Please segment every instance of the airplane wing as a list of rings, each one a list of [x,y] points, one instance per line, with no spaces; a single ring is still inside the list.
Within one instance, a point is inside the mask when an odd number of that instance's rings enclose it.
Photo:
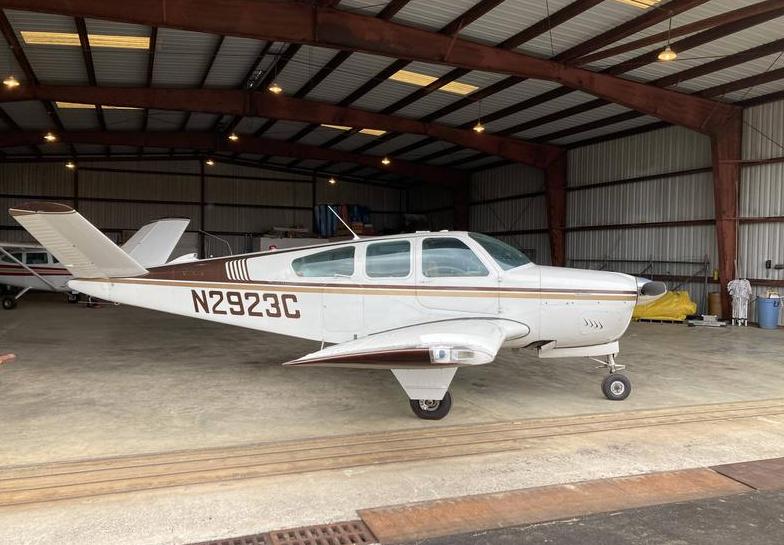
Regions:
[[[189,218],[166,218],[146,224],[137,231],[121,248],[144,267],[149,268],[165,264],[181,237],[190,222]]]
[[[284,364],[294,366],[357,367],[384,369],[437,368],[487,364],[493,361],[502,344],[511,333],[515,336],[525,336],[529,328],[516,322],[514,333],[501,320],[484,318],[447,320],[414,325],[379,333],[328,347]]]
[[[19,205],[9,209],[9,213],[18,222],[67,268],[75,278],[102,278],[146,275],[148,271],[72,208],[63,204],[42,202],[33,202]]]

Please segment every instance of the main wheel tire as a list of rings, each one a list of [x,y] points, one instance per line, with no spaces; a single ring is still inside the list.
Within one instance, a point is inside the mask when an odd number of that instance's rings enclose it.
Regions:
[[[410,406],[415,415],[420,418],[430,420],[439,420],[444,418],[450,411],[452,401],[450,392],[447,391],[442,400],[410,400]]]
[[[2,300],[2,305],[3,309],[8,310],[15,308],[17,303],[15,298],[11,297],[4,297]]]
[[[79,297],[80,297],[78,293],[77,294],[69,293],[68,296],[67,300],[69,304],[77,304],[79,301]]]
[[[624,375],[617,373],[612,373],[605,378],[602,383],[602,391],[607,399],[615,401],[625,400],[631,394],[631,384],[629,379]]]

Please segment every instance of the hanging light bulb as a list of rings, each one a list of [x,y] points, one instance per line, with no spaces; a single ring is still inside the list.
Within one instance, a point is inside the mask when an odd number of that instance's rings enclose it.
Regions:
[[[483,133],[485,131],[485,127],[481,124],[481,99],[477,104],[478,108],[477,123],[473,126],[473,131],[479,134]]]
[[[205,161],[205,164],[208,166],[214,166],[215,162],[210,158]]]
[[[381,163],[385,166],[391,164],[391,160],[386,156],[381,160]]]
[[[330,177],[328,181],[329,184],[334,185],[337,183],[336,179],[334,177]]]
[[[665,62],[675,60],[677,57],[677,53],[668,45],[658,55],[658,60]]]
[[[658,60],[666,62],[674,60],[677,58],[677,53],[670,47],[670,43],[673,15],[671,11],[668,23],[667,40],[665,49],[661,51],[658,55]]]
[[[9,89],[11,89],[21,86],[20,82],[16,79],[14,75],[10,75],[3,80],[3,84]]]
[[[235,142],[239,140],[239,136],[235,133],[231,133],[228,137],[228,140]]]
[[[279,94],[283,92],[283,90],[277,82],[273,82],[268,88],[268,90],[274,94]]]
[[[482,122],[478,120],[476,124],[474,125],[473,130],[475,132],[479,134],[483,133],[485,131],[485,127],[480,123]]]
[[[49,131],[44,136],[45,141],[48,142],[55,142],[57,139],[57,137],[53,132]]]
[[[74,169],[76,168],[76,164],[72,161],[68,161],[65,163],[65,167],[69,169]]]

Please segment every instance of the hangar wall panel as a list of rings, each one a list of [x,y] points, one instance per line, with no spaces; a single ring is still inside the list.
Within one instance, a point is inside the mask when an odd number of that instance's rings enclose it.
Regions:
[[[758,280],[755,290],[757,296],[764,296],[769,289],[776,290],[784,296],[784,270],[765,269],[765,260],[771,260],[772,264],[784,264],[784,149],[780,146],[784,141],[784,100],[746,109],[744,113],[743,158],[752,161],[765,160],[772,161],[764,164],[751,164],[742,166],[740,194],[740,210],[741,222],[738,239],[738,274]],[[779,323],[784,326],[784,315]]]
[[[568,166],[567,227],[573,229],[566,236],[567,262],[570,266],[620,271],[632,274],[664,275],[670,288],[687,289],[699,306],[705,304],[704,268],[711,272],[718,261],[714,225],[678,225],[682,221],[703,220],[708,221],[714,219],[714,204],[711,172],[687,172],[696,169],[708,169],[711,165],[710,140],[703,135],[677,127],[662,129],[569,150]],[[646,223],[663,223],[671,225],[645,227]],[[683,281],[696,275],[695,281]],[[701,265],[707,257],[708,266]]]
[[[200,182],[198,177],[193,175],[187,176],[172,174],[142,174],[131,172],[114,172],[110,169],[92,170],[83,167],[79,172],[79,198],[138,199],[198,202],[200,197]]]
[[[544,171],[524,165],[514,164],[479,172],[471,177],[471,201],[469,225],[471,230],[491,234],[522,250],[528,250],[533,261],[542,264],[550,264],[549,238],[546,233],[530,231],[547,230],[546,200],[542,193],[545,187]]]
[[[670,127],[665,129],[643,133],[573,149],[569,151],[568,179],[571,186],[599,183],[651,175],[682,171],[711,166],[711,155],[709,138],[701,134],[678,127]]]
[[[83,215],[117,240],[122,241],[143,224],[162,217],[187,217],[191,219],[189,230],[177,250],[180,255],[200,249],[200,237],[196,232],[201,226],[201,212],[203,207],[205,229],[230,242],[233,252],[257,250],[259,235],[274,227],[296,226],[312,229],[313,186],[312,175],[267,169],[260,169],[218,162],[214,166],[204,168],[204,202],[202,207],[202,165],[199,160],[105,161],[81,161],[76,171],[65,169],[63,163],[5,163],[0,169],[0,239],[11,240],[28,240],[26,235],[6,212],[9,207],[32,199],[51,200],[76,206]],[[359,204],[371,208],[371,220],[378,230],[399,230],[402,222],[401,211],[404,201],[400,190],[379,185],[344,182],[327,188],[327,180],[316,180],[316,202]],[[204,245],[208,255],[224,255],[229,252],[224,242],[207,237]]]
[[[568,227],[632,223],[657,222],[703,219],[714,219],[714,202],[712,192],[712,173],[701,173],[666,177],[639,182],[597,187],[569,192],[567,202],[567,223]]]
[[[1,194],[38,195],[69,196],[73,194],[73,173],[64,168],[60,165],[56,168],[49,164],[21,163],[7,163],[0,168],[0,190]]]

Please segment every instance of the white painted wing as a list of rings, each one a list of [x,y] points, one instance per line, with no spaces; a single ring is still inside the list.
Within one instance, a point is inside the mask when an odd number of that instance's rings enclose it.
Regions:
[[[491,363],[507,336],[507,330],[499,320],[478,318],[448,320],[415,325],[375,334],[329,347],[284,364],[295,366],[309,365],[331,367],[363,367],[389,369],[456,367]]]
[[[141,265],[147,268],[164,265],[179,241],[182,235],[190,222],[188,218],[167,218],[143,225],[121,248],[132,257]]]
[[[146,269],[115,244],[77,212],[68,206],[55,203],[35,202],[16,206],[8,211],[17,221],[68,269],[75,278],[101,278],[139,276],[147,273]]]

